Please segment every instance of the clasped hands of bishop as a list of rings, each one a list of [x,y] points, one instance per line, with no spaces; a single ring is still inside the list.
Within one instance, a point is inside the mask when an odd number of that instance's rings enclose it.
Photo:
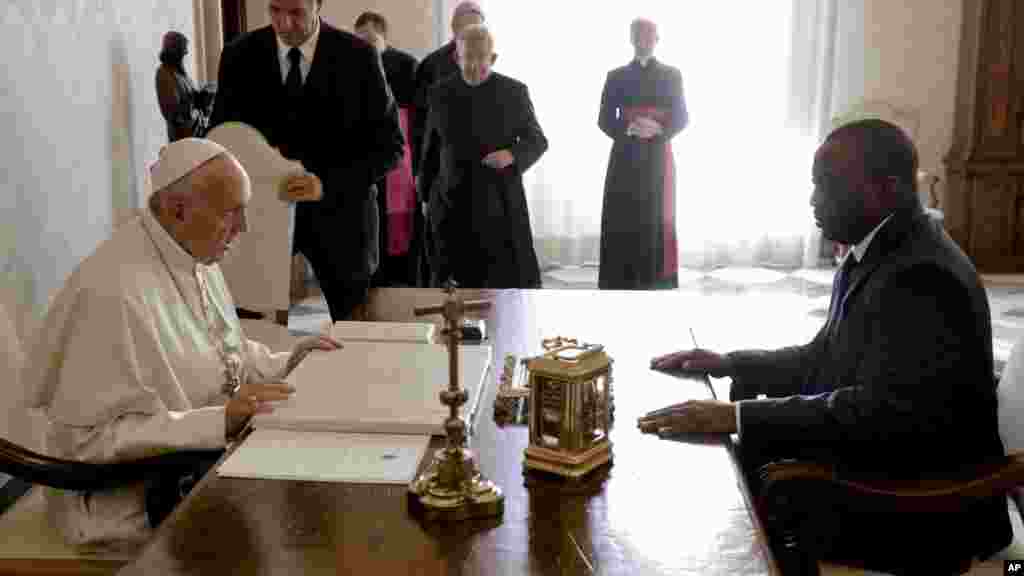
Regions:
[[[627,136],[635,136],[641,139],[650,139],[658,135],[663,134],[664,130],[661,124],[655,120],[645,116],[639,116],[632,121],[628,126],[626,132]]]
[[[483,164],[491,168],[498,170],[504,169],[515,163],[515,156],[507,149],[500,149],[485,156],[482,161]]]
[[[331,351],[342,348],[341,343],[326,335],[306,337],[295,344],[290,354],[285,367],[281,372],[269,381],[242,383],[225,406],[226,435],[229,439],[240,433],[251,417],[257,414],[269,413],[273,411],[273,402],[287,400],[296,389],[282,380],[313,350]]]
[[[638,419],[638,427],[642,433],[651,433],[664,437],[699,434],[728,434],[737,432],[735,403],[712,400],[691,400],[650,412]],[[678,352],[654,358],[651,362],[651,369],[669,373],[698,374],[709,374],[716,377],[733,376],[732,366],[727,357],[701,349]]]

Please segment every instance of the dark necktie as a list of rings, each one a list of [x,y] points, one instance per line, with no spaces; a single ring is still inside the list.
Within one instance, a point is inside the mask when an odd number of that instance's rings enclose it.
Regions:
[[[834,280],[832,298],[830,307],[828,324],[829,336],[832,337],[836,334],[839,324],[845,316],[846,300],[846,295],[849,288],[849,284],[851,273],[857,264],[857,261],[851,249],[836,275]]]
[[[287,54],[290,64],[289,71],[286,80],[286,88],[289,96],[293,101],[300,97],[302,92],[302,79],[300,66],[301,56],[301,51],[296,47],[291,47]]]
[[[303,84],[300,67],[301,53],[297,47],[291,47],[287,54],[290,65],[285,84],[286,92],[285,113],[287,120],[280,149],[281,153],[287,158],[296,159],[297,155],[295,148],[295,143],[298,137],[297,131],[299,124],[299,112],[301,108],[301,99],[303,88]]]
[[[845,259],[842,265],[835,275],[829,312],[828,322],[826,326],[828,340],[832,341],[837,334],[839,324],[845,316],[846,298],[852,270],[856,267],[857,263],[855,256],[851,251]],[[815,395],[827,392],[831,389],[829,382],[821,379],[820,371],[813,369],[801,387],[801,395]]]

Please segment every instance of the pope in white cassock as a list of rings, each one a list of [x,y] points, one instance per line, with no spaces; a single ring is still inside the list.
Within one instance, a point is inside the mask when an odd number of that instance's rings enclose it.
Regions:
[[[275,353],[244,335],[218,263],[238,235],[246,229],[245,208],[251,194],[249,178],[237,160],[221,146],[205,139],[187,138],[165,146],[151,173],[154,193],[137,218],[121,227],[72,273],[51,306],[27,358],[24,376],[30,406],[44,409],[51,424],[46,446],[53,456],[92,462],[108,462],[174,451],[223,449],[253,414],[272,411],[272,402],[286,399],[294,390],[279,378],[310,349],[333,350],[340,345],[324,336],[301,340],[291,353]],[[143,543],[162,518],[147,512],[147,484],[92,494],[52,490],[49,500],[50,515],[73,545]]]

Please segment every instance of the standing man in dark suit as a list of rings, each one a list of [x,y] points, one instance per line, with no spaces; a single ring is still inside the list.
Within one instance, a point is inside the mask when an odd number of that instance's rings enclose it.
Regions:
[[[416,111],[412,128],[414,175],[420,176],[426,133],[426,125],[429,112],[431,88],[444,79],[460,74],[457,58],[456,47],[457,38],[464,29],[473,25],[482,25],[485,21],[484,13],[478,3],[471,0],[464,0],[455,7],[451,21],[452,39],[444,45],[424,58],[417,69],[416,78]],[[430,218],[427,209],[428,198],[421,196],[418,200],[421,205],[419,215],[415,220],[414,245],[414,254],[418,261],[418,285],[428,287],[432,276],[438,276],[437,263],[440,257],[431,239],[430,226],[427,222]]]
[[[300,161],[309,174],[293,178],[289,185],[292,200],[314,199],[323,194],[319,202],[304,202],[297,204],[294,245],[310,261],[327,301],[333,321],[347,319],[365,301],[369,280],[378,263],[378,214],[375,184],[398,162],[404,145],[395,103],[387,86],[376,50],[355,36],[335,28],[320,19],[321,0],[268,0],[271,25],[245,34],[223,49],[212,126],[229,121],[241,121],[258,129],[285,157]]]
[[[753,492],[758,490],[757,468],[766,463],[791,457],[831,464],[844,471],[911,480],[956,475],[947,465],[966,466],[1000,460],[1005,454],[998,433],[990,315],[986,293],[971,262],[937,223],[924,214],[916,191],[917,152],[902,130],[881,120],[862,120],[836,129],[818,150],[813,168],[815,218],[825,237],[853,246],[836,276],[828,321],[809,344],[771,351],[743,351],[722,355],[704,350],[689,350],[653,359],[652,369],[684,370],[732,377],[731,402],[692,401],[650,413],[638,421],[642,431],[653,433],[740,433],[741,460]],[[871,569],[900,572],[935,564],[933,573],[953,573],[975,556],[984,559],[1007,545],[1012,535],[1004,498],[982,503],[962,515],[885,517],[849,510],[837,514],[828,503],[821,503],[822,518],[815,517],[815,557],[831,560],[863,560]]]
[[[380,221],[380,266],[371,280],[372,286],[416,286],[415,259],[411,257],[411,243],[414,226],[414,216],[421,210],[416,204],[416,195],[412,167],[411,130],[415,106],[415,76],[418,63],[415,57],[390,45],[388,40],[389,24],[384,16],[376,12],[368,11],[359,15],[354,24],[355,33],[378,50],[387,82],[399,109],[400,124],[406,141],[401,160],[396,167],[377,183]]]

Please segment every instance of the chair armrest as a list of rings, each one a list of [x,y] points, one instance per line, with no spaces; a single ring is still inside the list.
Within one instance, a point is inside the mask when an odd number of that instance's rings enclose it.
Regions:
[[[33,452],[0,438],[0,472],[33,483],[66,490],[83,491],[96,491],[112,489],[140,482],[155,475],[174,474],[186,469],[199,458],[207,458],[223,453],[223,450],[182,451],[152,456],[134,460],[104,464],[89,463],[55,458]]]
[[[831,465],[802,461],[780,461],[765,465],[759,470],[762,481],[762,498],[772,499],[782,494],[807,489],[840,490],[848,501],[863,509],[900,513],[933,512],[954,512],[964,510],[979,500],[1001,496],[1024,483],[1024,454],[1014,454],[1001,461],[977,466],[957,478],[932,478],[916,480],[900,480],[864,477],[843,477]]]

